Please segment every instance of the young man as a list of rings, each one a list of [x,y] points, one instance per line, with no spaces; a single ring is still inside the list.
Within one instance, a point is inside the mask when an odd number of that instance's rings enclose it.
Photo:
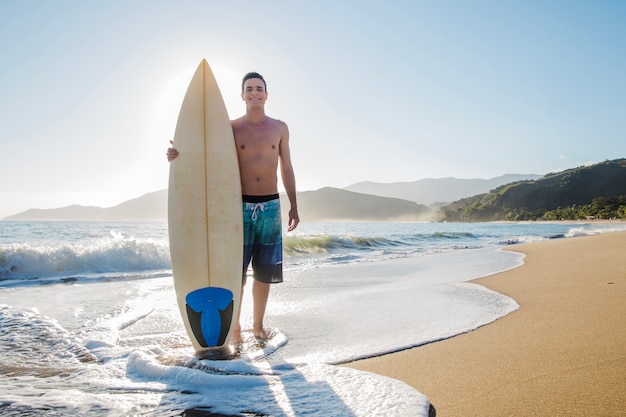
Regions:
[[[265,114],[265,105],[268,95],[264,78],[258,73],[252,72],[245,75],[242,81],[242,91],[241,96],[246,105],[246,112],[244,116],[231,121],[239,163],[243,200],[244,232],[243,285],[245,282],[248,265],[252,261],[254,281],[252,290],[253,294],[254,310],[253,332],[256,338],[267,339],[263,323],[271,283],[282,283],[282,232],[277,182],[277,172],[280,165],[282,181],[290,204],[288,231],[294,230],[299,222],[296,198],[295,177],[290,155],[288,126],[283,122],[269,117]],[[237,344],[242,342],[239,318],[237,318],[231,343]],[[170,162],[178,156],[178,150],[169,147],[167,155]]]

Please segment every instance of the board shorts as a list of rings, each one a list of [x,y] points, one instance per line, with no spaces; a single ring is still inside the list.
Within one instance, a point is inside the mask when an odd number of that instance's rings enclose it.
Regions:
[[[283,282],[282,260],[282,230],[280,204],[279,196],[276,194],[267,196],[243,196],[244,251],[243,266],[243,286],[246,282],[248,265],[252,262],[253,276],[255,280],[266,283],[278,283]]]

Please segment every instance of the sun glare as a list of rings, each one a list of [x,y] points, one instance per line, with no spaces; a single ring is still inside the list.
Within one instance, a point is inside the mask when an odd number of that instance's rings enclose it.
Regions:
[[[240,116],[244,111],[244,106],[240,95],[241,93],[241,81],[244,75],[245,75],[243,71],[220,63],[214,63],[209,62],[210,65],[218,84],[230,119],[234,119]]]
[[[164,78],[160,89],[156,98],[154,109],[154,122],[153,124],[155,131],[154,137],[173,136],[176,123],[184,95],[195,69],[184,68],[180,68],[169,76]]]
[[[167,77],[164,77],[154,105],[154,121],[153,125],[157,136],[169,135],[173,135],[177,119],[185,92],[196,68],[181,67]],[[241,71],[222,64],[213,64],[209,62],[221,92],[230,118],[232,119],[238,117],[244,110],[241,100],[240,93],[240,85],[243,74]]]

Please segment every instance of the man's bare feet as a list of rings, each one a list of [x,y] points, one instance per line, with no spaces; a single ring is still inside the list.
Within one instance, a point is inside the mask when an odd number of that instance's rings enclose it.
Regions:
[[[254,336],[255,338],[259,340],[266,341],[270,338],[269,337],[266,331],[263,329],[257,330],[259,329],[255,329],[253,330]]]
[[[231,344],[236,346],[237,345],[243,344],[243,340],[241,335],[241,331],[239,329],[235,328],[231,337]]]

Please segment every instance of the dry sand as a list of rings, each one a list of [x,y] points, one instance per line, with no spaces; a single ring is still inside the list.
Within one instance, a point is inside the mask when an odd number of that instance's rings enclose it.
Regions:
[[[514,299],[521,305],[519,310],[477,330],[442,341],[381,357],[354,362],[347,366],[384,375],[404,381],[426,395],[432,403],[438,417],[589,416],[626,416],[626,233],[619,232],[604,235],[555,240],[515,246],[510,249],[527,254],[523,267],[474,281]]]

